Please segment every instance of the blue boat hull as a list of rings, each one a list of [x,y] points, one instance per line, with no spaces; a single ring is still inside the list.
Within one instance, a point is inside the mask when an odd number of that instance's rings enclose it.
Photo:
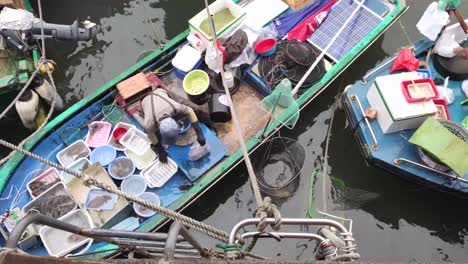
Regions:
[[[398,163],[394,160],[402,158],[421,163],[415,146],[407,142],[415,130],[406,130],[399,133],[385,134],[384,135],[377,121],[370,121],[370,126],[374,133],[377,140],[377,148],[373,145],[375,144],[365,120],[362,117],[362,113],[358,101],[362,104],[362,108],[367,110],[370,106],[366,96],[373,82],[376,77],[389,74],[391,63],[375,72],[365,83],[357,82],[343,93],[341,101],[347,117],[359,146],[361,154],[365,157],[366,161],[369,165],[381,168],[391,173],[416,183],[424,185],[439,191],[448,192],[452,194],[466,198],[468,197],[468,183],[451,179],[443,174],[420,168],[414,165],[407,163]],[[468,106],[461,106],[460,103],[465,97],[460,88],[461,82],[450,81],[448,87],[453,89],[456,100],[449,107],[451,120],[459,124],[468,113]],[[424,60],[427,50],[432,46],[432,42],[421,41],[416,44],[416,54],[419,60]],[[433,78],[442,78],[436,71],[431,61],[430,67]],[[382,63],[376,66],[376,69],[390,59],[390,57]]]

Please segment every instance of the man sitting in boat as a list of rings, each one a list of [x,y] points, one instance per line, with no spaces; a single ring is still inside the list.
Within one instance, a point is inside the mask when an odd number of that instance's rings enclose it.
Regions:
[[[167,160],[167,154],[166,150],[168,146],[174,144],[179,136],[180,127],[175,119],[184,116],[188,117],[197,136],[197,140],[201,147],[205,145],[206,141],[201,129],[197,116],[191,107],[180,103],[170,98],[165,90],[161,88],[158,88],[148,95],[142,100],[142,107],[144,114],[144,126],[145,132],[156,137],[153,141],[152,149],[157,153],[160,161],[166,164]]]

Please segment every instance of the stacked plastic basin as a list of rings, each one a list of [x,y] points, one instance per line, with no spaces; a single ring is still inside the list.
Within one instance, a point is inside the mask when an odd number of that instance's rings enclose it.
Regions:
[[[191,71],[196,69],[200,69],[202,65],[202,60],[200,52],[189,45],[185,45],[179,50],[172,61],[172,66],[173,64],[175,74],[178,78],[182,79]]]

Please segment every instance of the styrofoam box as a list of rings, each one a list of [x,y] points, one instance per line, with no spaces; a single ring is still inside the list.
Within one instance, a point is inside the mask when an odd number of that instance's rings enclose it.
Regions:
[[[230,23],[219,29],[217,29],[216,36],[220,37],[229,29],[237,25],[239,25],[246,15],[246,11],[243,8],[236,4],[231,0],[218,0],[209,5],[210,13],[213,15],[218,12],[227,7],[230,11],[234,18]],[[200,28],[200,24],[207,18],[207,12],[205,8],[196,15],[188,21],[190,30],[193,34],[197,34],[201,36],[201,40],[206,43],[212,41],[213,37],[207,34]]]
[[[181,48],[180,48],[172,61],[172,65],[176,68],[180,70],[180,71],[187,72],[191,71],[197,64],[201,59],[201,54],[200,52],[189,45],[186,45]]]
[[[82,237],[78,235],[61,230],[53,228],[48,226],[44,226],[39,230],[39,234],[44,245],[49,255],[56,257],[62,257],[90,241],[90,238]],[[74,210],[66,215],[58,219],[58,220],[83,228],[91,228],[88,218],[81,210]]]
[[[418,79],[419,75],[415,72],[409,73],[401,73],[377,77],[367,94],[367,99],[372,108],[377,109],[377,120],[384,134],[399,132],[399,131],[418,128],[427,118],[434,115],[437,111],[435,104],[431,101],[408,103],[403,94],[401,88],[401,82],[409,79],[407,78]]]

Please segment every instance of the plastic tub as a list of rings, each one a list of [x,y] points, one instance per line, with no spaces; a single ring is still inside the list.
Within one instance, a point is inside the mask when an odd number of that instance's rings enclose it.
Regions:
[[[138,155],[143,155],[150,147],[151,142],[148,138],[146,134],[142,132],[135,128],[132,128],[127,131],[127,133],[120,138],[120,143],[126,148]]]
[[[108,170],[111,177],[117,180],[122,180],[126,178],[131,176],[134,172],[135,170],[135,166],[131,159],[127,157],[120,157],[116,159],[115,159],[109,166]]]
[[[77,160],[81,158],[85,158],[89,156],[91,152],[90,148],[87,146],[83,140],[79,140],[69,146],[61,151],[57,153],[56,157],[59,162],[62,166],[67,167],[74,163]]]
[[[179,70],[176,68],[174,68],[174,70],[175,74],[178,78],[183,80],[186,75],[191,71],[198,69],[201,69],[202,67],[202,60],[200,60],[192,69],[186,72],[184,71]]]
[[[107,144],[109,136],[110,133],[112,128],[112,124],[108,122],[100,121],[95,121],[89,124],[89,126],[88,133],[86,137],[86,143],[89,147],[94,148]]]
[[[434,99],[433,101],[438,111],[437,112],[434,117],[435,119],[444,120],[450,120],[450,114],[448,109],[447,102],[443,99]]]
[[[153,216],[156,212],[153,211],[147,208],[136,203],[133,203],[133,208],[136,214],[142,217],[148,218],[149,217]],[[159,206],[161,203],[159,196],[153,193],[149,192],[146,192],[138,196],[140,198],[154,203]]]
[[[84,209],[98,211],[111,210],[114,208],[117,201],[118,197],[116,194],[110,193],[101,189],[94,188],[89,190],[84,204]]]
[[[276,39],[270,38],[266,38],[268,39],[264,39],[258,42],[255,47],[255,50],[259,55],[264,56],[268,56],[272,54],[276,51],[276,46],[277,42]]]
[[[57,219],[65,215],[76,208],[78,206],[69,195],[65,189],[64,185],[62,183],[58,183],[52,187],[27,204],[23,208],[23,213],[26,214],[31,210],[35,211],[40,213]]]
[[[147,182],[149,187],[154,188],[160,188],[177,172],[178,168],[177,164],[173,160],[168,157],[168,161],[167,164],[160,163],[158,159],[152,164],[147,168],[140,173],[145,178]]]
[[[124,154],[133,161],[137,169],[142,170],[143,170],[152,164],[152,163],[156,158],[157,156],[155,152],[150,148],[142,155],[138,155],[136,154],[132,151],[128,149],[125,149]]]
[[[116,150],[120,151],[124,151],[125,150],[125,146],[122,145],[119,141],[115,140],[113,136],[109,137],[108,145],[109,145],[113,146]],[[121,122],[119,122],[115,127],[113,131],[112,130],[112,135],[114,135],[114,133],[117,129],[122,128],[123,128],[127,129],[127,133],[131,128],[136,128],[135,126],[127,123]],[[120,139],[125,133],[119,138]]]
[[[90,158],[91,163],[95,164],[93,163],[99,162],[102,166],[106,166],[110,164],[116,157],[117,154],[115,149],[111,146],[109,145],[105,145],[94,149],[91,153]]]
[[[179,132],[178,133],[179,135],[184,134],[191,128],[191,124],[192,124],[189,118],[186,117],[181,120],[182,124],[182,125]]]
[[[144,177],[143,177],[139,175],[133,175],[123,180],[120,187],[121,191],[124,192],[131,194],[135,196],[138,196],[145,192],[147,188],[147,183]]]
[[[205,71],[199,70],[193,70],[184,77],[183,82],[183,87],[185,92],[188,96],[191,101],[199,105],[205,104],[208,100],[208,96],[207,92],[210,82],[209,76]]]
[[[43,226],[39,231],[39,234],[44,245],[44,246],[49,254],[54,257],[62,257],[90,241],[90,239],[85,237],[47,226]],[[80,210],[75,210],[58,219],[69,224],[82,228],[92,228],[87,216]]]
[[[119,127],[115,129],[114,130],[112,133],[112,137],[115,139],[113,140],[119,141],[122,136],[128,131],[128,129],[123,127]]]
[[[37,197],[51,187],[60,182],[60,178],[59,173],[56,168],[50,168],[45,171],[30,181],[29,181],[27,185],[27,189],[33,199]]]
[[[425,101],[428,100],[435,99],[439,97],[439,93],[432,80],[433,79],[426,78],[422,79],[404,81],[401,83],[402,87],[402,90],[406,100],[408,103]]]
[[[91,165],[91,162],[86,158],[81,158],[67,168],[69,169],[76,172],[82,172],[86,169]],[[65,185],[75,178],[74,176],[65,172],[62,172],[60,176],[62,181]]]

